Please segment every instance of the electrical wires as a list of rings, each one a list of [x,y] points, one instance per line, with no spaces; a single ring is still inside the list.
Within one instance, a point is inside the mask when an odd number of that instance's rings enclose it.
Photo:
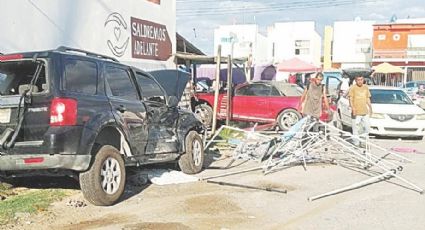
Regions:
[[[227,15],[244,13],[245,14],[257,14],[274,12],[292,10],[334,7],[338,6],[360,4],[375,3],[381,0],[296,0],[288,2],[272,1],[234,1],[226,0],[228,1],[208,0],[177,0],[177,16],[181,17],[200,16],[208,15],[213,16]]]

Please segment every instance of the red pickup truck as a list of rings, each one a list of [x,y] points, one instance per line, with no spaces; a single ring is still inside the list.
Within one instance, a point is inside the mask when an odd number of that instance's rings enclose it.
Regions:
[[[258,81],[240,85],[235,88],[234,93],[232,97],[230,114],[233,121],[242,121],[264,123],[274,123],[282,130],[287,130],[293,125],[302,117],[301,113],[297,110],[303,90],[295,84],[290,84],[282,82],[270,81]],[[194,112],[201,121],[207,126],[211,126],[212,122],[214,99],[214,92],[198,92],[196,95],[197,99]],[[220,121],[226,119],[226,104],[227,92],[220,92],[218,106],[217,117]],[[321,120],[328,122],[332,119],[332,114],[326,112],[321,115]]]

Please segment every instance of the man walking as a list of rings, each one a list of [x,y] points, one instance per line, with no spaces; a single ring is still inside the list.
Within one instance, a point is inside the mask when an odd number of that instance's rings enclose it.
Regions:
[[[325,110],[329,110],[329,103],[328,103],[326,90],[322,82],[323,78],[323,74],[319,72],[314,77],[313,73],[309,84],[302,94],[300,102],[299,109],[303,114],[309,116],[319,119],[322,113],[322,102]]]
[[[327,110],[329,109],[329,103],[328,103],[326,90],[322,82],[323,78],[324,78],[323,74],[319,72],[315,76],[312,74],[312,78],[310,78],[310,82],[302,94],[299,106],[299,110],[304,116],[308,116],[311,121],[315,122],[319,120],[322,113],[322,105],[324,105],[324,109]],[[312,132],[319,132],[319,125],[317,124],[312,127]]]
[[[359,146],[360,143],[358,138],[361,136],[367,139],[369,132],[369,117],[372,113],[371,101],[370,100],[371,95],[368,86],[364,84],[364,80],[363,76],[355,76],[355,83],[350,88],[348,93],[349,97],[350,106],[352,110],[352,125],[353,135],[356,137],[352,140],[354,145]]]

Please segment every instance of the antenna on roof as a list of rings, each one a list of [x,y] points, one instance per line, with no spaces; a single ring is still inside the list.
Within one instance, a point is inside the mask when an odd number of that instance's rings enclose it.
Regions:
[[[393,14],[390,20],[390,22],[395,23],[397,20],[397,16],[394,14]]]

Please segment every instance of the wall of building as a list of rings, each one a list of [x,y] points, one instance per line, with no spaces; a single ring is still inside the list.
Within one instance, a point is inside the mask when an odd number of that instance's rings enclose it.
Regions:
[[[311,21],[307,21],[303,22],[295,22],[275,23],[274,26],[268,29],[269,45],[269,59],[276,63],[295,57],[297,57],[305,61],[313,64],[317,66],[321,66],[321,38],[315,29],[315,22]]]
[[[374,26],[373,40],[374,58],[387,58],[416,59],[420,58],[425,59],[425,18],[422,24],[392,23],[394,24],[378,24]]]
[[[254,24],[248,24],[244,25],[222,25],[218,28],[214,30],[214,55],[217,55],[217,50],[219,45],[221,45],[221,55],[224,56],[230,55],[232,52],[232,45],[233,47],[233,57],[238,58],[247,58],[252,54],[253,63],[260,62],[266,58],[266,51],[267,43],[264,41],[266,40],[264,36],[258,33],[258,26]]]
[[[6,53],[26,51],[54,49],[60,46],[67,46],[86,50],[115,57],[123,62],[135,65],[148,70],[170,68],[174,67],[172,55],[176,49],[175,41],[176,27],[176,0],[165,1],[155,0],[123,0],[119,1],[109,0],[65,0],[57,1],[41,0],[33,1],[15,0],[1,5],[0,10],[2,17],[0,21],[0,52]]]
[[[334,22],[333,35],[333,43],[332,54],[333,62],[341,66],[341,68],[365,67],[369,67],[372,60],[372,49],[373,27],[374,21],[362,21],[358,19],[354,21],[340,21]]]
[[[418,19],[410,19],[398,20],[392,23],[378,24],[374,25],[373,42],[373,65],[375,66],[381,63],[386,62],[400,67],[404,69],[404,75],[403,82],[414,80],[425,80],[425,18],[420,18]]]

